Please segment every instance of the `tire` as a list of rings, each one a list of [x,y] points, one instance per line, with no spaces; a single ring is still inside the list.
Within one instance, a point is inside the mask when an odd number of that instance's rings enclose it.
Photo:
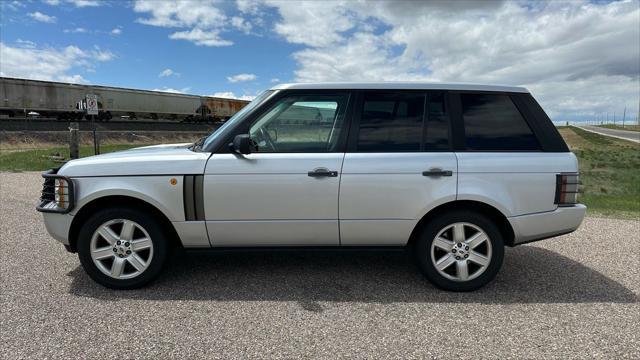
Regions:
[[[139,210],[128,208],[109,208],[100,211],[91,216],[80,229],[77,246],[79,259],[87,274],[96,282],[106,287],[114,289],[134,289],[142,287],[154,280],[161,273],[166,258],[169,243],[163,231],[162,227],[154,217],[149,214]]]
[[[471,291],[481,288],[494,279],[502,265],[504,254],[504,243],[502,235],[495,223],[485,216],[477,212],[464,210],[457,210],[442,214],[427,223],[420,234],[415,244],[414,252],[418,266],[430,282],[441,289],[458,292]],[[458,235],[453,234],[464,234],[464,239]],[[483,234],[487,240],[483,241]]]

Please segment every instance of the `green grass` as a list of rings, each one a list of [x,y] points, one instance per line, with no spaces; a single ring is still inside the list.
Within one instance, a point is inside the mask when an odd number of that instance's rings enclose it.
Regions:
[[[612,129],[621,130],[633,131],[640,132],[640,126],[638,125],[625,125],[623,128],[622,125],[605,124],[603,125],[597,125],[600,127]]]
[[[0,152],[0,171],[43,171],[50,168],[61,167],[62,163],[49,159],[49,155],[57,153],[69,159],[69,148],[64,146],[54,148],[20,151],[22,150]],[[123,150],[135,147],[144,146],[142,145],[120,144],[114,145],[101,145],[101,153],[105,153]],[[94,152],[93,146],[80,146],[80,157],[92,156]]]
[[[636,218],[640,217],[640,145],[630,142],[600,135],[577,128],[572,128],[560,130],[568,144],[579,160],[582,193],[579,201],[589,206],[590,212],[607,215]]]

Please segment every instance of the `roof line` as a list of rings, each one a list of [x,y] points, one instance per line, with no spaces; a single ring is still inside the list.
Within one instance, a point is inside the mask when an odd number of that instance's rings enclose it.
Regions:
[[[272,90],[299,89],[317,90],[324,89],[382,89],[405,90],[462,90],[485,91],[492,91],[529,93],[529,90],[523,87],[504,85],[493,85],[464,83],[414,82],[324,82],[320,83],[295,83],[279,84],[271,88]]]

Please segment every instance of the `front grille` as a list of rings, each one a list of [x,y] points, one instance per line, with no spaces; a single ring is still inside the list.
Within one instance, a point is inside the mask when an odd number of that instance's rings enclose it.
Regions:
[[[40,200],[43,202],[51,202],[55,201],[55,179],[51,177],[47,178],[44,178],[44,182],[43,187],[41,194]]]

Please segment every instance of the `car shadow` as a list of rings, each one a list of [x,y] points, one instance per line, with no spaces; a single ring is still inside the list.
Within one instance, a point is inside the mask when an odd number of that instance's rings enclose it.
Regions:
[[[180,253],[169,261],[163,275],[151,285],[142,289],[127,291],[118,291],[107,289],[93,282],[79,266],[68,274],[72,277],[70,294],[113,301],[129,299],[222,301],[296,301],[309,311],[321,311],[320,301],[379,303],[476,303],[499,304],[528,303],[583,303],[600,302],[633,303],[638,301],[638,297],[623,285],[584,265],[552,251],[532,246],[523,246],[507,250],[503,267],[495,281],[481,289],[468,293],[453,293],[437,289],[424,278],[405,252],[368,252],[350,253],[317,251],[289,252],[198,253],[188,252]]]

